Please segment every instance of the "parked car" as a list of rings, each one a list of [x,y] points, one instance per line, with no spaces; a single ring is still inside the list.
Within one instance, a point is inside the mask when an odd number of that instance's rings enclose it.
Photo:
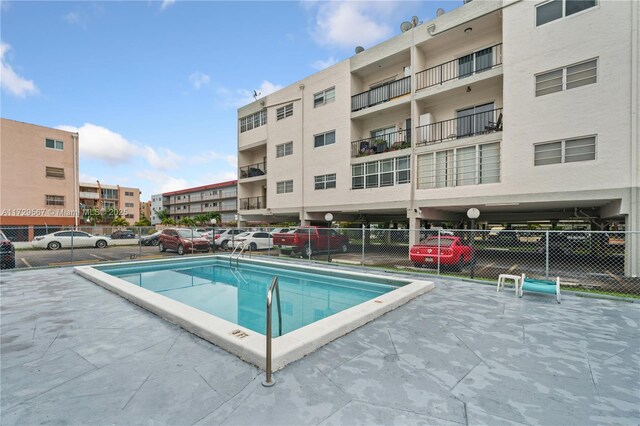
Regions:
[[[549,255],[568,255],[572,254],[574,246],[573,242],[567,238],[567,235],[555,232],[551,233],[550,231],[549,236]],[[540,253],[546,253],[546,249],[547,245],[546,240],[546,233],[540,239],[537,244],[539,254]]]
[[[97,236],[81,231],[67,231],[60,231],[41,236],[35,237],[31,244],[35,248],[46,248],[50,250],[56,250],[62,248],[70,248],[73,243],[73,247],[90,247],[105,248],[108,244],[108,237],[102,236]]]
[[[286,233],[290,231],[290,229],[288,228],[275,228],[269,231],[270,235],[272,236],[277,233]]]
[[[175,250],[178,254],[182,255],[186,252],[196,251],[201,252],[209,252],[209,242],[206,238],[202,238],[201,234],[191,229],[175,228],[168,228],[162,230],[159,236],[159,242],[158,246],[160,251],[164,252],[167,250]]]
[[[336,251],[344,253],[348,252],[349,248],[349,240],[347,236],[339,234],[333,229],[312,226],[310,227],[304,227],[296,229],[294,233],[278,233],[273,235],[273,243],[279,247],[281,254],[287,255],[293,253],[299,253],[305,257],[309,257],[318,251]]]
[[[15,268],[15,248],[12,242],[6,236],[1,230],[0,232],[0,269],[11,269]]]
[[[162,231],[158,231],[152,234],[143,236],[140,238],[140,242],[142,245],[151,246],[157,246],[159,243],[159,237]]]
[[[130,230],[119,230],[112,233],[111,236],[112,239],[133,239],[137,238],[136,233]]]
[[[213,241],[212,248],[221,248],[226,250],[229,246],[229,243],[233,241],[237,235],[238,235],[247,231],[245,229],[236,228],[228,229],[219,230],[223,232],[217,233],[216,234]]]
[[[411,246],[409,253],[409,257],[416,267],[427,266],[431,266],[435,267],[439,264],[442,265],[455,267],[457,270],[461,270],[465,264],[470,263],[475,254],[474,249],[464,243],[460,237],[450,236],[444,236],[436,237],[428,237],[418,244]]]
[[[249,249],[253,251],[257,250],[268,249],[273,247],[272,239],[271,234],[265,231],[256,231],[254,232],[248,232],[242,233],[237,235],[233,241],[229,243],[230,247],[236,248],[243,244]]]

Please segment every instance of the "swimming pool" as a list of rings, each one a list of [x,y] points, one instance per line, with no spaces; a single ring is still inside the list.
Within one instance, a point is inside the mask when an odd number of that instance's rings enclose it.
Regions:
[[[105,265],[76,267],[75,272],[164,318],[260,367],[264,367],[267,290],[274,276],[278,277],[281,304],[282,336],[278,330],[278,314],[275,299],[272,320],[274,333],[273,366],[278,369],[419,295],[433,288],[432,282],[393,278],[366,273],[336,270],[310,266],[254,259],[241,259],[231,265],[228,256],[213,255],[182,259],[166,259]]]

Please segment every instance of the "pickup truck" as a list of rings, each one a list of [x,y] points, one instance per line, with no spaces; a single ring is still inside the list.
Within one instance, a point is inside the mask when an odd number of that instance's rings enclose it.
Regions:
[[[311,257],[316,251],[327,252],[327,250],[345,253],[349,250],[349,241],[347,236],[339,234],[334,229],[311,226],[299,228],[293,233],[279,233],[273,234],[273,242],[274,246],[279,246],[281,254],[288,255],[292,253],[300,254],[306,257]]]

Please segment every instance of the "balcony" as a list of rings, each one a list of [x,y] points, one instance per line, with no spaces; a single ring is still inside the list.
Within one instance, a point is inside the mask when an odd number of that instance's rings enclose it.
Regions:
[[[266,162],[261,162],[263,163],[258,163],[246,166],[240,167],[239,170],[239,177],[240,179],[260,176],[264,176],[266,173]]]
[[[419,90],[434,86],[443,84],[449,81],[461,79],[489,70],[502,64],[502,43],[500,43],[474,53],[453,60],[422,71],[416,74],[416,90]]]
[[[433,123],[428,125],[420,126],[416,128],[417,138],[416,146],[423,146],[445,142],[472,136],[502,131],[502,108],[481,112],[443,121]]]
[[[387,83],[365,92],[352,96],[351,101],[351,111],[354,112],[385,102],[397,97],[407,94],[411,92],[411,76]]]
[[[79,191],[79,198],[84,199],[99,199],[99,194],[96,192],[85,192],[81,191],[80,193]]]
[[[351,158],[378,154],[393,151],[410,148],[411,146],[411,129],[407,129],[387,134],[351,142]]]
[[[239,210],[257,210],[266,208],[266,197],[262,196],[257,196],[259,197],[255,197],[243,198],[239,199]]]

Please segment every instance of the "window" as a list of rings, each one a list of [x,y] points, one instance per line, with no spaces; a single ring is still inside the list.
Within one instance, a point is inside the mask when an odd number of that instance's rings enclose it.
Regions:
[[[240,118],[240,132],[242,133],[267,124],[267,109],[262,110],[244,117]]]
[[[471,185],[500,182],[500,148],[499,143],[486,144],[453,149],[435,152],[418,156],[418,189],[427,189]]]
[[[335,87],[332,87],[321,92],[314,94],[314,108],[324,105],[329,102],[333,102],[335,99]]]
[[[289,180],[285,181],[277,182],[276,187],[276,193],[278,194],[289,193],[293,192],[293,180]]]
[[[318,176],[315,176],[315,190],[322,190],[332,188],[336,188],[336,173]]]
[[[292,155],[293,153],[293,142],[289,142],[287,143],[281,144],[276,146],[276,156],[277,158],[285,156]]]
[[[314,146],[315,148],[335,143],[335,131],[331,131],[326,133],[315,135],[314,140]]]
[[[546,72],[536,75],[536,97],[545,95],[560,91],[567,90],[597,82],[597,58],[583,62],[567,66],[559,69]]]
[[[125,191],[125,196],[134,196],[134,192],[129,191]]]
[[[280,120],[293,115],[293,103],[286,105],[276,110],[277,120]]]
[[[126,213],[125,218],[131,219],[134,218],[134,215],[132,214],[127,214]]]
[[[65,204],[65,198],[64,196],[52,195],[45,195],[45,205],[60,206],[64,206]]]
[[[45,143],[46,148],[59,150],[63,150],[64,148],[64,142],[59,140],[47,139],[46,138]]]
[[[493,48],[489,47],[465,56],[458,58],[458,75],[460,79],[471,75],[480,72],[490,69],[493,65]]]
[[[125,203],[125,207],[132,207],[130,208],[134,207],[134,203]]]
[[[118,199],[118,191],[115,189],[102,189],[102,198],[105,199]]]
[[[59,178],[64,179],[65,177],[64,168],[50,167],[46,166],[46,177]]]
[[[553,0],[536,6],[536,26],[540,26],[566,16],[569,16],[582,11],[597,6],[597,0]]]
[[[583,161],[595,160],[596,136],[578,138],[539,144],[534,145],[534,165],[536,166]]]
[[[410,182],[410,156],[401,157],[364,163],[352,165],[352,189],[358,189],[391,186]]]

